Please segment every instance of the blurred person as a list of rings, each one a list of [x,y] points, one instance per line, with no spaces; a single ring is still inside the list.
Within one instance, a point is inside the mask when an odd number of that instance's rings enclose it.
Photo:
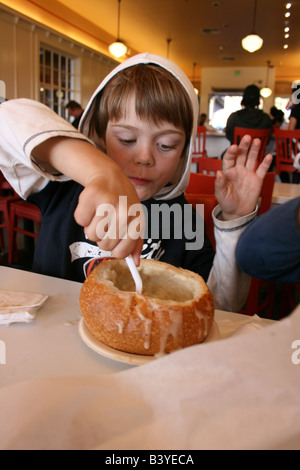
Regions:
[[[72,124],[76,129],[78,129],[79,123],[84,110],[79,103],[73,100],[72,100],[68,102],[68,103],[65,107],[71,117],[74,117],[74,121],[73,119]]]
[[[250,85],[245,88],[242,101],[241,102],[242,109],[234,112],[228,117],[225,132],[227,138],[232,145],[234,141],[234,128],[237,127],[260,129],[264,129],[269,128],[271,136],[272,122],[270,116],[258,107],[260,103],[260,89],[255,85]]]

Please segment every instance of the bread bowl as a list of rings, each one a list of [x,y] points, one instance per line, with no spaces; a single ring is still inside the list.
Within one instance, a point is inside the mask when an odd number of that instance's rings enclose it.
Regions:
[[[141,260],[139,270],[143,283],[143,294],[138,296],[135,291],[135,285],[125,260],[118,260],[112,259],[102,263],[93,270],[84,282],[80,294],[80,308],[86,326],[93,336],[106,345],[118,350],[133,354],[146,355],[157,355],[171,352],[204,341],[207,337],[212,327],[214,319],[214,304],[212,295],[202,277],[190,271],[175,267],[162,262],[151,260]]]

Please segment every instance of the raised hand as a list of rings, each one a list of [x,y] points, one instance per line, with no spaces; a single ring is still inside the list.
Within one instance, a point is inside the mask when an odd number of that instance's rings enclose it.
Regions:
[[[221,207],[223,220],[228,220],[238,218],[253,212],[257,204],[264,178],[272,162],[272,155],[269,153],[257,167],[257,159],[260,146],[260,139],[254,139],[252,142],[251,136],[247,135],[241,139],[240,145],[231,145],[226,152],[223,159],[223,171],[218,171],[215,184],[215,195]]]

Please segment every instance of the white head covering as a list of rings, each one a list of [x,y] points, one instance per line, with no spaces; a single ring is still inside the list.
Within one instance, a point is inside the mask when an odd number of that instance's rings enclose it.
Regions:
[[[102,91],[105,86],[116,74],[125,69],[138,64],[145,64],[149,63],[158,65],[167,70],[178,79],[186,91],[190,99],[193,111],[193,130],[187,150],[187,155],[185,160],[185,164],[182,168],[182,172],[180,180],[176,184],[167,186],[162,189],[153,197],[158,200],[168,200],[176,197],[182,194],[185,190],[189,181],[191,162],[191,156],[197,129],[198,113],[198,100],[191,82],[181,69],[174,63],[166,58],[148,53],[143,53],[134,56],[116,67],[109,73],[96,90],[90,100],[83,114],[79,125],[79,129],[84,135],[88,135],[92,111],[92,106],[96,96]]]

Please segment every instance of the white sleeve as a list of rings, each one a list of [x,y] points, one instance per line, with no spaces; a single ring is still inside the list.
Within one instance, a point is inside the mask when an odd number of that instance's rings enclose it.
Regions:
[[[216,253],[211,271],[207,283],[213,295],[215,304],[215,308],[228,311],[239,312],[247,299],[251,277],[239,269],[236,263],[236,247],[240,236],[248,225],[257,216],[257,209],[252,213],[243,217],[229,221],[223,221],[217,218],[222,209],[218,206],[213,210],[214,230],[216,245]]]
[[[32,156],[33,149],[38,145],[52,137],[60,136],[84,139],[90,142],[84,135],[80,133],[68,122],[46,106],[36,101],[25,99],[8,100],[0,105],[0,168],[6,178],[21,197],[26,199],[30,193],[41,190],[46,185],[49,180],[63,180],[70,179],[63,175],[55,175],[48,172],[39,166],[34,160]]]

